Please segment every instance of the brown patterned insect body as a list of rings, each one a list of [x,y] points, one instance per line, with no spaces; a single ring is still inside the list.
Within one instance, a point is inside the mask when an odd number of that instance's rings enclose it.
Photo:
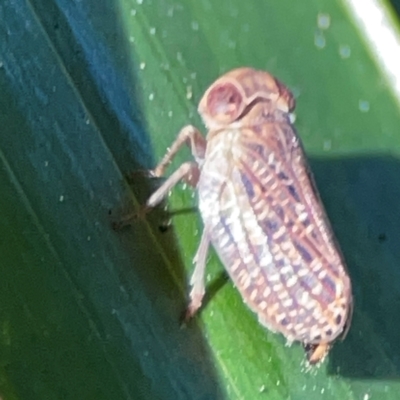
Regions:
[[[195,260],[196,267],[191,280],[192,288],[188,316],[192,316],[200,306],[204,293],[204,273],[209,243],[213,245],[244,300],[257,315],[261,323],[271,330],[282,333],[289,342],[298,341],[307,346],[309,363],[319,362],[325,355],[331,343],[344,332],[350,321],[352,305],[351,284],[341,255],[312,180],[300,141],[289,119],[289,114],[294,108],[294,100],[288,89],[268,73],[247,68],[241,68],[222,76],[207,90],[200,103],[199,110],[209,130],[206,141],[193,126],[183,129],[169,151],[154,172],[157,176],[161,175],[171,159],[183,143],[190,143],[196,162],[183,164],[148,200],[147,205],[153,208],[179,180],[184,179],[196,187],[199,195],[199,206],[205,228]]]

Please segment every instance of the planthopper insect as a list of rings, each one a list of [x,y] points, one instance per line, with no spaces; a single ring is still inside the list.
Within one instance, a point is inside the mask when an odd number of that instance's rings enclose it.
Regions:
[[[303,344],[310,365],[323,360],[334,340],[344,336],[349,326],[352,312],[351,284],[344,262],[313,181],[300,140],[290,120],[290,112],[294,110],[295,101],[290,91],[269,73],[248,68],[239,68],[227,73],[215,81],[204,94],[198,109],[209,132],[205,139],[193,125],[184,127],[158,166],[151,172],[159,178],[183,144],[189,144],[195,161],[183,163],[146,202],[146,208],[154,208],[180,180],[184,180],[197,189],[199,200],[199,208],[204,226],[198,250],[194,258],[195,269],[190,281],[192,288],[186,317],[192,317],[201,305],[205,290],[204,278],[208,248],[212,244],[244,301],[257,315],[260,323],[272,331],[282,333],[289,343],[297,341]]]

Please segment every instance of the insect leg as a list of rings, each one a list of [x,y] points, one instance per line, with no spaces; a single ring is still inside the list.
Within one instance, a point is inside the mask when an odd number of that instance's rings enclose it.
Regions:
[[[153,175],[156,177],[159,177],[163,175],[165,170],[181,147],[185,144],[188,144],[195,159],[198,162],[204,159],[204,156],[206,148],[206,140],[196,128],[192,125],[188,125],[181,129],[177,137],[165,155],[157,166],[153,171]]]
[[[168,194],[171,190],[179,181],[184,180],[190,184],[194,186],[196,185],[200,174],[200,171],[197,164],[194,162],[186,162],[181,165],[149,198],[146,203],[146,208],[153,208],[161,202]]]
[[[205,292],[204,275],[205,275],[206,261],[210,242],[209,231],[206,226],[203,231],[199,247],[193,260],[195,267],[194,271],[191,278],[190,283],[192,287],[190,294],[190,301],[185,314],[185,320],[192,318],[197,311],[201,306]]]
[[[315,365],[324,360],[328,353],[330,348],[330,344],[328,343],[320,343],[318,344],[303,344],[304,349],[306,353],[307,361],[308,361],[310,365]]]
[[[196,186],[200,175],[200,171],[198,165],[194,162],[186,162],[181,165],[149,198],[144,206],[141,207],[138,212],[128,214],[119,220],[112,223],[113,230],[119,230],[126,226],[129,226],[133,220],[144,217],[146,213],[156,206],[167,196],[170,191],[180,180],[184,180],[189,184],[194,187]]]

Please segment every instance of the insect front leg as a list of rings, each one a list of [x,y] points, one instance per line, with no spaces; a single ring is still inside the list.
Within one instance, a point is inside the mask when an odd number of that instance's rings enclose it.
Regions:
[[[162,176],[166,169],[181,147],[185,144],[189,145],[196,162],[187,162],[181,165],[164,183],[164,184],[151,195],[146,204],[146,208],[153,208],[165,198],[170,191],[179,181],[183,180],[193,187],[196,186],[200,175],[200,171],[198,163],[202,161],[204,157],[206,149],[206,140],[194,126],[188,125],[181,129],[177,137],[165,155],[157,166],[152,172],[153,176],[158,177]]]
[[[177,137],[165,155],[157,166],[152,172],[155,177],[159,177],[163,175],[167,167],[171,162],[179,150],[184,144],[188,144],[190,146],[192,154],[198,164],[204,159],[206,148],[206,140],[196,128],[192,125],[188,125],[181,129]]]
[[[203,231],[199,246],[199,247],[193,260],[195,267],[191,278],[190,283],[192,287],[190,294],[190,301],[185,314],[185,319],[186,321],[193,317],[194,315],[201,306],[202,302],[205,292],[205,285],[204,280],[206,265],[207,256],[210,243],[209,230],[206,225]]]
[[[183,180],[194,188],[197,184],[200,173],[198,163],[204,159],[207,141],[194,126],[189,125],[182,128],[175,140],[168,151],[157,166],[151,173],[153,177],[159,177],[163,175],[165,170],[181,147],[185,144],[189,145],[192,153],[197,163],[189,162],[183,164],[165,181],[163,185],[153,193],[147,201],[145,206],[138,212],[127,215],[119,221],[112,224],[114,229],[118,230],[126,226],[130,225],[132,220],[144,215],[162,201],[168,194],[171,189],[181,180]]]
[[[125,216],[117,222],[113,222],[112,226],[114,230],[119,230],[126,226],[130,225],[132,221],[138,218],[144,217],[146,213],[159,204],[168,194],[174,186],[183,180],[194,187],[196,186],[200,175],[200,171],[198,165],[194,162],[186,162],[181,165],[149,198],[144,206],[141,207],[139,211]]]
[[[200,175],[200,171],[198,165],[194,162],[186,162],[181,165],[149,198],[146,203],[146,209],[153,208],[159,204],[168,194],[174,186],[182,180],[184,180],[192,186],[196,186]]]

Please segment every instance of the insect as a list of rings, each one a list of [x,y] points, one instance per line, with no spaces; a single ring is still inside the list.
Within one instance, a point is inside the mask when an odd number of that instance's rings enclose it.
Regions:
[[[309,364],[314,364],[323,360],[335,339],[345,335],[350,323],[352,311],[351,283],[344,262],[313,181],[300,140],[290,121],[290,114],[295,108],[295,99],[286,87],[269,73],[248,68],[239,68],[225,74],[212,84],[201,99],[198,110],[208,130],[206,138],[193,126],[187,126],[182,129],[165,156],[152,172],[154,176],[160,177],[183,144],[190,146],[195,161],[184,163],[151,195],[146,204],[147,209],[155,207],[179,181],[184,180],[196,188],[204,227],[197,253],[194,258],[195,269],[190,281],[191,289],[187,317],[193,316],[201,305],[205,290],[204,278],[209,245],[213,246],[244,301],[256,313],[261,324],[273,331],[282,333],[289,343],[296,341],[303,343]]]

